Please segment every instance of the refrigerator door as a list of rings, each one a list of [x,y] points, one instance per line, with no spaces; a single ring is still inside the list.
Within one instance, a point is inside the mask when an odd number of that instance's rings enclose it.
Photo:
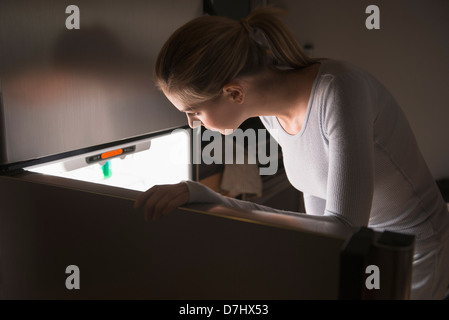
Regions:
[[[174,30],[189,20],[200,15],[202,11],[202,1],[164,0],[144,1],[136,0],[124,1],[120,0],[100,1],[81,0],[76,2],[79,9],[80,29],[67,29],[66,21],[71,15],[65,11],[70,2],[55,0],[27,1],[19,0],[2,0],[0,4],[0,166],[91,147],[187,125],[186,116],[176,110],[156,88],[152,76],[153,65],[157,54],[165,41]]]
[[[0,212],[0,299],[233,299],[257,300],[262,299],[339,299],[339,292],[355,293],[353,283],[365,285],[369,276],[365,272],[365,265],[377,265],[380,270],[380,288],[366,296],[362,287],[355,289],[356,298],[407,299],[410,288],[413,248],[408,242],[405,246],[394,239],[380,241],[384,235],[373,232],[373,239],[366,243],[366,256],[360,245],[357,229],[317,219],[312,216],[297,216],[245,210],[207,204],[188,204],[158,220],[145,223],[142,211],[133,209],[133,202],[141,193],[137,191],[47,175],[27,172],[12,177],[0,176],[0,201],[2,205]],[[343,256],[351,258],[352,263],[342,263]]]
[[[156,221],[145,222],[142,211],[133,209],[133,202],[141,193],[137,191],[34,173],[24,173],[14,177],[0,176],[1,201],[0,220],[0,271],[2,276],[0,284],[0,299],[260,299],[336,299],[338,292],[338,268],[339,250],[351,231],[343,227],[317,221],[266,213],[239,211],[219,206],[191,204]],[[71,287],[73,273],[66,269],[71,266],[79,267],[79,289]]]

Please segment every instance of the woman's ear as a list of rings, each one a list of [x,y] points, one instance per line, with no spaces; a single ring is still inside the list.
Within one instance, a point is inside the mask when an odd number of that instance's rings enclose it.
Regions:
[[[244,101],[245,96],[243,88],[238,84],[232,83],[234,84],[228,84],[223,87],[223,92],[224,96],[233,102],[240,104],[242,104]]]

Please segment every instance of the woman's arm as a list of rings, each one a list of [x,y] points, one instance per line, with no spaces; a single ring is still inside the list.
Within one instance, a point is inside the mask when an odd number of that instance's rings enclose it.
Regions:
[[[329,86],[322,112],[322,132],[328,144],[329,160],[326,207],[323,215],[335,217],[343,223],[352,226],[368,226],[374,189],[374,132],[373,134],[375,97],[370,90],[368,82],[361,77],[347,75],[341,78],[335,78]]]
[[[303,193],[305,209],[307,214],[313,215],[317,215],[321,216],[324,214],[326,205],[326,200],[323,199],[315,196],[313,196],[307,193]]]
[[[211,203],[225,206],[230,207],[243,209],[250,210],[255,210],[291,215],[299,215],[303,213],[281,210],[257,204],[249,201],[245,201],[224,196],[219,193],[214,191],[206,186],[200,183],[194,181],[186,180],[188,181],[183,181],[187,186],[189,190],[189,198],[188,203]]]

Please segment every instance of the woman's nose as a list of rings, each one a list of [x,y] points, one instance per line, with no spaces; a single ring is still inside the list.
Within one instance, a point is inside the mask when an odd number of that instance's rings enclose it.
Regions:
[[[202,122],[195,117],[193,116],[187,115],[188,121],[189,126],[193,129],[201,126],[202,124]]]

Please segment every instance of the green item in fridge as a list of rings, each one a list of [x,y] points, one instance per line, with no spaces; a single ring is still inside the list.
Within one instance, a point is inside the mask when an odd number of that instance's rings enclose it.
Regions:
[[[110,164],[110,161],[107,161],[102,167],[102,168],[104,179],[107,179],[111,177],[112,176],[112,172]]]

